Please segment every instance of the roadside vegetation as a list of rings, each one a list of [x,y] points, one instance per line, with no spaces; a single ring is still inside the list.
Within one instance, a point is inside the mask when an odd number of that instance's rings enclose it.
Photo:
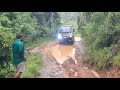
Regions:
[[[92,65],[98,69],[102,69],[102,70],[114,67],[120,67],[120,13],[118,12],[80,12],[77,18],[78,29],[80,32],[82,39],[83,39],[86,53],[86,62]]]
[[[15,39],[17,34],[21,34],[23,36],[25,45],[26,48],[30,48],[41,45],[42,44],[51,40],[55,39],[59,26],[64,25],[72,25],[75,30],[75,36],[77,36],[81,37],[83,41],[86,54],[85,59],[84,61],[90,65],[94,66],[96,69],[103,70],[114,67],[120,67],[120,12],[0,12],[0,78],[10,78],[14,77],[14,73],[15,69],[11,62],[12,60],[12,43]],[[39,74],[41,74],[37,71],[41,69],[44,63],[43,62],[41,54],[38,54],[34,53],[36,54],[31,54],[27,59],[27,67],[26,71],[22,76],[22,77],[27,78],[34,78]],[[26,56],[28,54],[27,50],[26,52]]]
[[[53,38],[54,32],[56,31],[60,24],[60,18],[58,13],[54,12],[1,12],[0,15],[0,77],[2,78],[6,78],[13,77],[14,72],[14,68],[15,69],[11,63],[12,59],[12,50],[11,45],[12,47],[12,43],[15,39],[15,37],[17,34],[21,34],[24,38],[24,42],[26,47],[31,47],[43,43],[52,38]],[[28,62],[30,65],[30,66],[26,66],[31,68],[31,63],[37,68],[39,66],[35,63],[38,63],[38,57],[40,60],[39,62],[41,62],[41,56],[39,57],[35,53],[35,56],[34,54],[27,58],[30,59]],[[28,74],[26,72],[25,77],[27,77]],[[32,61],[31,58],[36,60],[34,60]],[[30,70],[29,74],[31,72]],[[36,72],[35,68],[34,69]],[[30,75],[28,76],[29,77],[30,77]],[[33,78],[33,75],[31,75],[32,76]]]

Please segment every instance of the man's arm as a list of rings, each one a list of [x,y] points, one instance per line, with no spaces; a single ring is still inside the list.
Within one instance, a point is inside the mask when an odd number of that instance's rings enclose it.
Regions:
[[[20,56],[24,58],[25,60],[26,58],[24,54],[24,44],[22,42],[19,46],[19,52]]]

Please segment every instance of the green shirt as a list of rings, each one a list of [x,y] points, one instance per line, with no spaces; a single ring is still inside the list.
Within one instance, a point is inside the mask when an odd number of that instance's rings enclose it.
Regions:
[[[13,58],[13,64],[17,65],[18,64],[24,61],[25,61],[24,58],[24,43],[22,42],[18,39],[16,40],[15,40],[12,46]]]

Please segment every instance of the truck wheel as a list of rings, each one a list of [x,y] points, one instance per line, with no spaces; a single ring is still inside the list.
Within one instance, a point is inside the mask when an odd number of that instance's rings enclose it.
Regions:
[[[72,39],[71,44],[74,44],[74,39]]]

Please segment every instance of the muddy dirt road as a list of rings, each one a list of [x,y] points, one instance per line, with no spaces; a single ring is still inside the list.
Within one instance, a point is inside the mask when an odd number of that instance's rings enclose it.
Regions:
[[[40,78],[98,78],[100,77],[98,73],[93,70],[88,69],[83,63],[82,65],[82,59],[84,56],[84,51],[81,38],[77,37],[75,37],[75,43],[72,45],[64,44],[66,45],[60,45],[56,42],[58,41],[53,41],[43,44],[45,45],[39,46],[38,46],[30,50],[31,53],[41,53],[43,57],[44,63],[43,69],[40,72],[40,76],[37,77]]]

